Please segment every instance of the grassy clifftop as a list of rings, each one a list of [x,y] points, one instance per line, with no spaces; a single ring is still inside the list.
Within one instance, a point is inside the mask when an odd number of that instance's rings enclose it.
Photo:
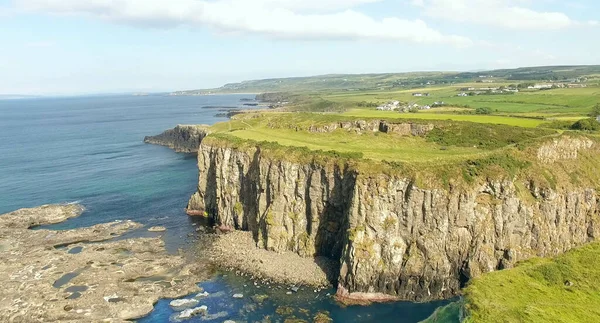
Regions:
[[[513,269],[490,273],[474,280],[470,284],[465,290],[466,307],[468,318],[466,322],[597,322],[600,314],[600,243],[596,242],[573,250],[553,259],[535,259],[524,262]]]
[[[300,163],[321,162],[349,163],[358,171],[365,174],[372,173],[398,174],[413,178],[420,187],[442,187],[470,185],[486,179],[521,178],[521,182],[534,181],[539,187],[562,188],[585,185],[595,187],[600,183],[600,176],[595,170],[598,166],[600,142],[594,134],[569,131],[561,133],[557,130],[464,122],[435,120],[385,120],[370,118],[357,118],[332,114],[286,113],[244,114],[237,119],[215,125],[210,130],[212,134],[204,142],[210,145],[227,145],[242,149],[257,148],[274,157]],[[383,121],[390,128],[427,129],[419,134],[386,132],[379,128]],[[553,153],[557,155],[556,161],[546,162],[540,159],[542,152],[552,158]],[[584,142],[590,142],[590,147],[577,147]]]

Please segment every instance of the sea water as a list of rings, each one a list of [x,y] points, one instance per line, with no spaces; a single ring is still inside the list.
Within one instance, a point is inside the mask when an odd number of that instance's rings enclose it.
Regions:
[[[210,124],[227,119],[215,115],[222,112],[207,106],[242,107],[245,99],[252,99],[253,95],[176,96],[161,95],[139,96],[121,96],[84,97],[8,100],[0,101],[0,214],[21,208],[53,203],[78,202],[87,208],[80,217],[49,227],[57,230],[88,226],[111,221],[129,219],[150,226],[165,226],[167,230],[163,235],[169,252],[189,248],[202,248],[194,243],[195,232],[194,219],[186,216],[184,209],[190,196],[196,189],[198,177],[195,156],[175,153],[167,148],[143,143],[144,136],[157,134],[178,124]],[[199,284],[211,295],[201,302],[209,307],[210,316],[191,318],[191,322],[222,322],[229,319],[241,322],[255,322],[269,316],[275,323],[291,316],[309,321],[320,311],[328,311],[335,322],[417,322],[424,319],[445,302],[418,304],[408,302],[345,307],[338,305],[331,296],[335,290],[315,291],[304,287],[290,296],[285,286],[264,286],[230,273],[223,273]],[[176,314],[168,305],[169,300],[161,300],[156,304],[155,311],[141,322],[166,322],[173,319]],[[277,308],[293,307],[293,314],[278,315]],[[158,235],[142,229],[129,236]],[[252,301],[252,295],[268,295],[267,299],[261,302]],[[244,293],[244,299],[232,299],[234,293]]]

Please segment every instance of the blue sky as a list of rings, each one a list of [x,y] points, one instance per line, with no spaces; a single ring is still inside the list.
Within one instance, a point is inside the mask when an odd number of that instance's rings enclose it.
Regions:
[[[600,55],[600,2],[591,0],[560,1],[556,0],[84,0],[0,0],[0,94],[79,94],[142,91],[164,91],[216,87],[225,83],[253,79],[338,73],[400,72],[426,70],[475,70],[540,65],[577,64],[598,64]]]

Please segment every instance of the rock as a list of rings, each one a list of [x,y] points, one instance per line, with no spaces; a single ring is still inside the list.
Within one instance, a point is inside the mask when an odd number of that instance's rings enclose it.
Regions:
[[[241,299],[245,297],[244,296],[243,294],[235,294],[234,293],[233,298],[237,299]]]
[[[474,178],[472,184],[439,186],[415,180],[411,175],[398,171],[373,174],[341,160],[297,162],[284,156],[274,157],[266,148],[238,147],[208,143],[201,144],[198,154],[199,179],[198,190],[189,201],[188,210],[209,210],[211,219],[219,226],[239,227],[242,223],[251,234],[255,246],[276,253],[281,259],[289,251],[306,258],[318,254],[339,262],[339,271],[328,276],[339,278],[339,297],[363,301],[409,300],[422,302],[453,297],[460,293],[461,285],[467,280],[536,256],[553,256],[600,237],[600,223],[592,216],[600,211],[598,192],[595,187],[579,187],[568,184],[542,188],[523,174],[508,178],[484,176]],[[593,160],[598,147],[584,139],[575,142],[562,136],[557,142],[542,143],[534,167],[554,163],[557,170],[570,167],[574,159],[585,152],[587,160]],[[365,121],[355,125],[362,131],[370,131],[371,125]],[[236,212],[236,205],[243,205],[243,212]],[[414,130],[419,133],[430,127],[423,128]],[[322,127],[315,131],[328,130]]]
[[[538,149],[537,156],[539,160],[546,164],[552,164],[560,160],[573,160],[577,159],[580,150],[584,150],[591,149],[594,144],[590,139],[584,138],[573,138],[565,136],[559,139],[555,139],[551,142],[543,145]]]
[[[270,297],[267,295],[255,295],[251,297],[253,301],[257,303],[261,303],[268,299]]]
[[[316,323],[328,323],[333,322],[333,321],[330,316],[330,313],[326,311],[324,311],[316,314],[316,315],[313,322]]]
[[[276,313],[279,315],[284,316],[288,316],[294,313],[294,309],[292,307],[286,306],[279,306],[278,308],[277,306]]]
[[[178,125],[173,129],[168,130],[157,136],[148,136],[144,138],[144,142],[147,143],[165,146],[181,153],[197,153],[200,143],[208,133],[208,126],[204,125]]]
[[[81,228],[57,231],[45,229],[33,230],[27,229],[34,226],[57,223],[79,215],[84,209],[81,205],[71,204],[67,205],[49,205],[36,208],[24,209],[0,216],[0,273],[0,299],[17,300],[27,300],[23,302],[8,302],[0,307],[0,322],[52,322],[56,321],[77,322],[97,322],[109,318],[115,321],[126,321],[145,316],[153,310],[153,305],[159,298],[175,298],[198,292],[197,281],[209,276],[197,263],[188,263],[184,257],[167,254],[162,238],[113,239],[143,226],[131,221],[118,221]],[[176,286],[166,282],[139,278],[168,277],[168,281],[177,281]],[[58,250],[59,245],[68,247]],[[83,243],[91,243],[81,248]],[[81,289],[85,286],[85,294]]]
[[[112,300],[119,299],[119,296],[116,294],[115,294],[108,296],[104,296],[103,299],[107,302],[111,302]]]
[[[202,306],[190,309],[186,309],[181,312],[177,317],[179,319],[188,319],[194,316],[196,316],[200,314],[206,314],[208,310],[207,306],[204,305]]]
[[[204,298],[209,296],[209,293],[205,291],[204,292],[196,294],[195,298]]]
[[[294,286],[292,288],[291,286],[291,291],[296,292],[298,292],[299,288],[300,287]]]
[[[15,229],[25,229],[37,226],[61,223],[71,218],[78,217],[85,209],[84,207],[78,204],[62,204],[60,205],[45,205],[38,207],[17,210],[0,216],[0,227]]]
[[[231,320],[227,320],[222,323],[237,323],[235,321]]]
[[[150,228],[147,230],[150,232],[163,232],[167,230],[164,226],[155,226]]]
[[[170,306],[174,308],[179,309],[188,308],[196,306],[199,302],[198,300],[194,299],[177,299],[179,300],[174,300],[169,303]]]

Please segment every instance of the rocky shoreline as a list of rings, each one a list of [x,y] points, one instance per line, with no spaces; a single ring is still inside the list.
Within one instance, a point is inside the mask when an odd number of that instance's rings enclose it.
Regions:
[[[131,221],[117,221],[72,230],[58,231],[42,229],[32,230],[36,226],[58,223],[80,215],[85,208],[76,204],[62,205],[49,205],[28,209],[23,209],[0,216],[0,273],[0,299],[6,300],[0,303],[0,322],[62,321],[87,322],[104,320],[118,322],[140,318],[150,313],[160,298],[178,298],[200,290],[196,283],[206,277],[204,268],[198,263],[189,263],[182,255],[168,255],[162,238],[142,238],[112,241],[107,241],[143,226]]]
[[[238,274],[251,277],[255,280],[263,280],[285,285],[296,286],[308,286],[320,289],[330,287],[332,278],[336,276],[336,263],[324,257],[306,258],[292,252],[276,253],[257,247],[250,232],[233,231],[219,234],[207,234],[202,238],[200,243],[202,247],[197,250],[199,257],[210,260],[213,265]]]

